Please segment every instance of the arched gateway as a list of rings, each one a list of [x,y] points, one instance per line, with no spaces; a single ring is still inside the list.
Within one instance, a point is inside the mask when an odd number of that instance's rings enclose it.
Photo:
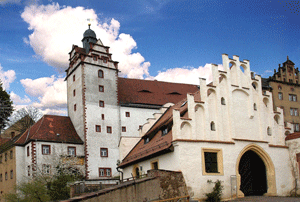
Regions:
[[[237,159],[236,168],[237,183],[238,197],[242,197],[246,195],[267,195],[272,196],[276,195],[275,169],[271,159],[269,155],[259,146],[255,144],[250,144],[243,149],[240,153]]]

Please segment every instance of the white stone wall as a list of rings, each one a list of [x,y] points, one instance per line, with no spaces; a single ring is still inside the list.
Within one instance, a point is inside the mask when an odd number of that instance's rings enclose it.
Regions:
[[[25,175],[27,170],[26,169],[27,167],[23,165],[26,165],[25,161],[26,161],[25,157],[27,154],[28,153],[24,152],[24,147],[20,146],[15,146],[16,168],[16,181],[17,185],[21,182],[23,181]]]
[[[175,147],[173,152],[141,162],[135,164],[127,167],[123,170],[124,174],[124,179],[130,178],[133,171],[134,166],[142,167],[142,174],[146,173],[151,167],[151,162],[157,160],[158,160],[159,169],[181,171],[186,181],[190,196],[196,199],[205,199],[205,193],[208,193],[212,191],[213,185],[208,183],[208,179],[214,182],[217,180],[221,180],[224,187],[222,198],[226,199],[231,197],[231,185],[230,176],[237,176],[236,169],[238,165],[237,159],[240,153],[247,145],[252,144],[251,142],[237,141],[234,145],[230,144],[222,144],[198,142],[174,142]],[[284,148],[277,148],[269,147],[267,143],[253,143],[260,147],[269,154],[275,168],[276,180],[277,194],[281,196],[287,196],[292,189],[293,179],[290,171],[289,160],[286,156],[288,156],[288,149]],[[201,166],[203,161],[201,153],[203,148],[217,149],[221,149],[223,154],[222,160],[223,160],[224,175],[203,175],[202,170],[206,168]]]

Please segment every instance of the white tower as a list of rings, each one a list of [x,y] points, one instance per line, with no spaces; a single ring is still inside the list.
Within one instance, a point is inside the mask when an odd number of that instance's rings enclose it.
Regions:
[[[119,158],[118,144],[120,131],[118,101],[117,94],[118,62],[112,61],[109,51],[109,47],[104,46],[99,38],[97,41],[95,32],[89,28],[84,33],[82,41],[83,43],[83,48],[74,45],[70,53],[70,63],[66,72],[68,107],[68,113],[77,132],[84,142],[86,179],[108,179],[117,174],[116,168],[116,163]]]

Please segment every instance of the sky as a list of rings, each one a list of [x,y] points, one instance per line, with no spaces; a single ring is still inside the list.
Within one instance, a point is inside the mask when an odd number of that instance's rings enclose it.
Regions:
[[[300,63],[300,1],[246,0],[128,0],[124,1],[116,0],[58,0],[0,0],[0,78],[5,89],[9,92],[14,103],[15,109],[30,106],[38,108],[45,114],[67,115],[67,103],[65,75],[65,71],[68,67],[69,54],[73,44],[82,47],[83,32],[88,28],[88,22],[105,46],[109,46],[112,54],[112,59],[119,62],[120,77],[147,79],[195,84],[199,84],[199,77],[211,78],[210,64],[218,64],[222,70],[222,54],[227,53],[231,59],[233,55],[238,55],[241,60],[250,60],[250,70],[265,78],[271,76],[281,63],[286,61],[288,56],[298,67]]]

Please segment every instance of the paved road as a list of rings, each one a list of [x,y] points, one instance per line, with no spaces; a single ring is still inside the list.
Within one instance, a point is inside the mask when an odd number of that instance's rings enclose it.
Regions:
[[[259,196],[249,196],[251,197],[246,197],[233,200],[230,200],[230,202],[257,202],[255,201],[260,202],[300,202],[300,198],[288,197],[275,197]]]

